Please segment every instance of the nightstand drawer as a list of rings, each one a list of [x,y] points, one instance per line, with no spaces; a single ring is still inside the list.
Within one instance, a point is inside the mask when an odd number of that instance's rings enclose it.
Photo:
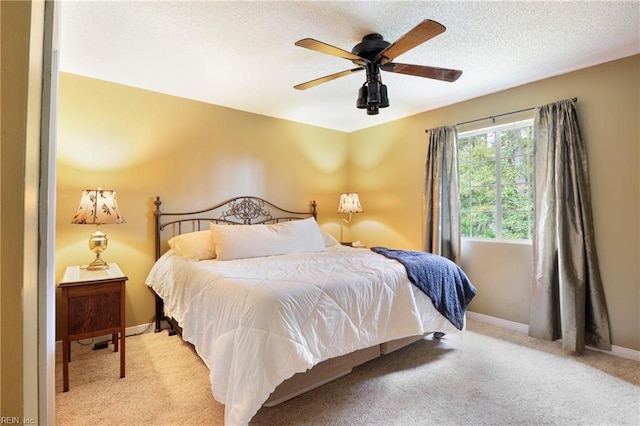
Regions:
[[[68,315],[68,334],[78,339],[85,338],[75,336],[89,333],[93,335],[110,334],[118,331],[121,326],[121,300],[123,288],[122,282],[105,284],[89,284],[85,286],[69,287],[67,291]]]

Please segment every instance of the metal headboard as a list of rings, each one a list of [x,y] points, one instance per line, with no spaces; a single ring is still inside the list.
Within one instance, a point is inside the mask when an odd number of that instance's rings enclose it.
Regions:
[[[160,258],[162,243],[162,232],[170,228],[172,236],[184,233],[208,229],[210,223],[235,225],[236,224],[267,224],[313,217],[317,220],[317,204],[314,199],[310,205],[310,211],[300,212],[284,209],[259,197],[249,196],[243,196],[232,198],[206,209],[190,212],[162,212],[160,208],[162,202],[158,195],[154,201],[155,231],[155,255],[156,259]],[[171,217],[177,219],[168,219],[164,217]]]

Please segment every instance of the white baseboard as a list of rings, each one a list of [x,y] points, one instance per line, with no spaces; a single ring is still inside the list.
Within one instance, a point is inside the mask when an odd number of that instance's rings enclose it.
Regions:
[[[467,318],[480,322],[523,333],[528,335],[528,325],[520,323],[502,319],[478,313],[467,311]]]
[[[492,325],[528,334],[528,324],[524,324],[494,317],[483,314],[468,311],[466,316],[470,319]],[[611,351],[607,351],[589,346],[587,346],[588,349],[613,355],[622,358],[638,361],[640,361],[640,351],[630,349],[623,347],[612,345]]]
[[[633,350],[628,348],[612,345],[611,347],[611,351],[606,351],[598,348],[587,346],[590,350],[592,350],[609,354],[622,358],[638,361],[640,361],[640,351]]]
[[[125,329],[125,335],[128,336],[136,335],[151,332],[155,330],[155,321],[154,323],[142,324],[135,326],[129,327]],[[98,343],[105,341],[110,341],[112,337],[109,335],[104,335],[82,340],[83,344],[76,341],[71,341],[71,346],[78,345],[86,345]],[[61,350],[62,346],[62,341],[58,340],[56,343],[56,350]]]

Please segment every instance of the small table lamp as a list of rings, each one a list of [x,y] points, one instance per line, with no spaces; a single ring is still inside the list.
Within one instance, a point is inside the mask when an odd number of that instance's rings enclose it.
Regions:
[[[116,197],[116,192],[112,190],[104,190],[99,188],[96,190],[83,190],[78,210],[75,215],[71,223],[74,224],[93,224],[97,225],[97,231],[91,235],[89,242],[89,247],[96,255],[95,260],[87,266],[87,270],[99,270],[108,269],[109,265],[101,259],[101,253],[107,249],[108,243],[106,235],[100,231],[100,225],[105,224],[119,224],[125,222],[118,209]]]
[[[342,219],[340,223],[340,241],[342,244],[343,236],[343,223],[350,223],[353,213],[359,213],[363,211],[359,200],[358,193],[342,193],[340,197],[339,207],[338,208],[337,213],[349,213],[349,219]]]

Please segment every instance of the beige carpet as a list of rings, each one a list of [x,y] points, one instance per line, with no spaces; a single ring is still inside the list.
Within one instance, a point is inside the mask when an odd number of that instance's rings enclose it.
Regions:
[[[257,425],[607,425],[640,424],[640,363],[592,351],[578,357],[564,354],[558,342],[541,342],[520,333],[470,321],[464,339],[453,336],[438,341],[427,338],[397,352],[381,357],[355,369],[352,374],[272,408],[262,408],[250,423]],[[111,348],[94,351],[88,346],[73,349],[70,367],[70,392],[62,393],[61,355],[57,353],[56,420],[58,425],[222,425],[224,407],[212,399],[207,367],[187,343],[163,333],[127,337],[127,378],[119,379],[119,357]]]

